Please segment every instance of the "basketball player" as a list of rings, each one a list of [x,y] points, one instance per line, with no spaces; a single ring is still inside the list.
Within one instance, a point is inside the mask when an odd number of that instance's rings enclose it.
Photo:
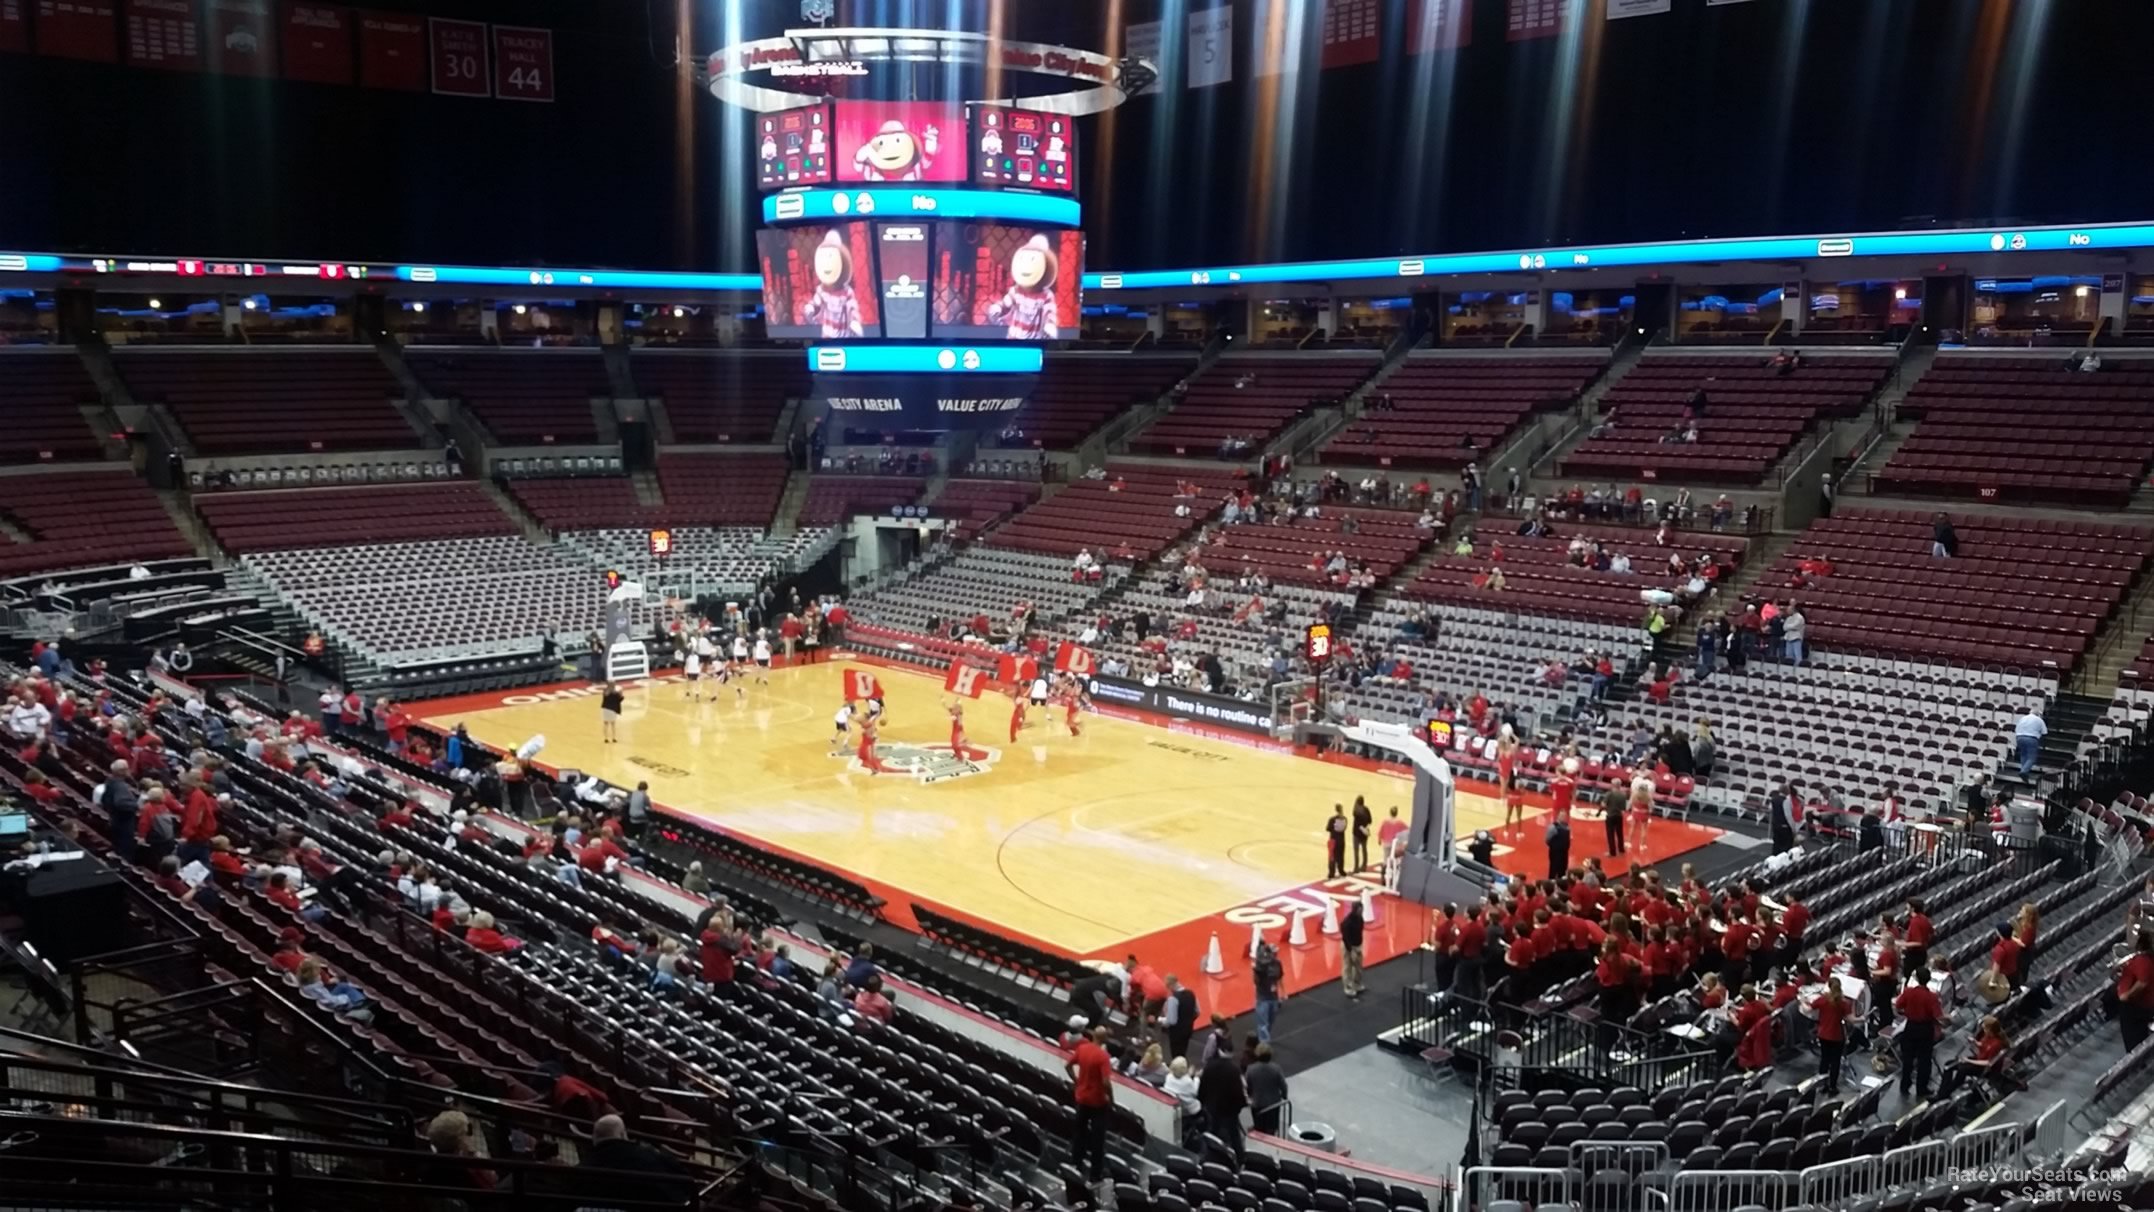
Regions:
[[[834,731],[830,756],[840,756],[844,753],[855,708],[852,700],[845,700],[833,715]]]
[[[617,723],[624,704],[624,695],[618,685],[608,681],[603,687],[601,697],[602,738],[605,743],[618,743]]]
[[[1496,763],[1499,789],[1504,801],[1506,827],[1522,824],[1523,800],[1515,780],[1515,767],[1518,743],[1510,727],[1506,724],[1499,734]]]
[[[1043,709],[1048,705],[1050,690],[1048,678],[1042,673],[1038,673],[1032,681],[1030,688],[1030,700],[1031,706]]]
[[[701,697],[700,680],[703,669],[703,659],[702,648],[705,642],[699,639],[689,644],[684,660],[683,669],[683,677],[685,684],[684,697],[691,701],[700,701]]]
[[[861,765],[872,774],[886,773],[888,768],[881,764],[875,752],[877,733],[875,721],[872,715],[862,725],[857,757]]]
[[[753,660],[758,668],[758,684],[766,687],[769,683],[769,673],[772,666],[772,650],[767,631],[758,631],[757,635],[752,647]]]
[[[879,694],[867,700],[866,711],[866,720],[873,726],[879,729],[884,721],[885,703]],[[878,693],[880,688],[878,684]]]

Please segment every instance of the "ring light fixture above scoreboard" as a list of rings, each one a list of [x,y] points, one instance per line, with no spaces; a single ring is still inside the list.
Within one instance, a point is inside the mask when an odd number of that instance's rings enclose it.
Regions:
[[[763,197],[763,217],[766,224],[786,224],[848,218],[904,217],[958,219],[996,219],[1018,223],[1073,227],[1080,225],[1081,208],[1074,198],[1006,191],[953,188],[885,187],[850,189],[818,188],[781,192]]]
[[[829,90],[813,86],[829,79],[867,75],[875,64],[909,64],[950,68],[999,66],[1002,71],[1061,78],[1078,85],[1065,91],[1022,97],[1020,104],[1034,110],[1073,115],[1105,112],[1123,103],[1132,87],[1142,87],[1156,77],[1156,66],[1135,56],[1117,60],[1101,53],[1054,45],[997,39],[975,32],[912,28],[800,28],[775,36],[738,42],[709,54],[704,63],[709,90],[720,100],[763,114],[828,100]]]

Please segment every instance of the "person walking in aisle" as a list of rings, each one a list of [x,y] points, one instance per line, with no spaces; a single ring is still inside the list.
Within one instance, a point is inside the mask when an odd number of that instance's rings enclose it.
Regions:
[[[1161,1022],[1170,1059],[1185,1057],[1198,1020],[1199,1009],[1194,991],[1182,985],[1177,976],[1171,974],[1164,979],[1169,993],[1161,1012]]]
[[[1252,971],[1256,999],[1254,1009],[1257,1039],[1261,1043],[1269,1043],[1278,1007],[1283,998],[1280,984],[1283,978],[1283,970],[1277,950],[1269,941],[1260,939]]]
[[[1347,999],[1358,1000],[1364,992],[1363,971],[1365,921],[1360,900],[1351,901],[1345,916],[1340,920],[1340,935],[1342,951],[1342,989]]]
[[[1072,1147],[1072,1163],[1082,1168],[1091,1183],[1098,1184],[1105,1179],[1105,1148],[1112,1103],[1111,1060],[1104,1046],[1110,1029],[1103,1025],[1093,1029],[1091,1036],[1078,1044],[1065,1068],[1072,1079],[1076,1120]]]

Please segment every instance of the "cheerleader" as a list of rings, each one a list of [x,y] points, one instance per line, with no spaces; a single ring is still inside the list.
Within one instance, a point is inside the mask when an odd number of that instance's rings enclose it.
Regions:
[[[950,749],[954,756],[969,759],[973,757],[973,753],[968,744],[963,721],[963,706],[961,701],[953,699],[945,705],[950,719]]]
[[[746,673],[750,659],[750,651],[746,636],[737,634],[732,641],[732,661],[737,701],[745,702],[746,684]]]
[[[856,756],[860,764],[871,774],[879,774],[888,772],[888,768],[881,763],[875,752],[877,737],[875,718],[871,717],[862,724]]]
[[[834,714],[834,732],[830,757],[842,756],[845,751],[852,718],[856,710],[851,700],[845,700]]]
[[[1012,706],[1009,727],[1009,742],[1014,745],[1017,741],[1019,733],[1025,722],[1026,714],[1026,703],[1023,695],[1013,691],[1010,695]]]
[[[1519,744],[1511,728],[1505,724],[1498,735],[1496,764],[1499,790],[1504,802],[1506,827],[1522,825],[1523,801],[1515,780],[1515,765]]]
[[[1065,712],[1065,723],[1070,735],[1074,737],[1081,736],[1079,715],[1085,704],[1085,695],[1080,683],[1072,676],[1067,679],[1067,689],[1064,696]]]
[[[1629,808],[1626,814],[1627,826],[1626,850],[1637,856],[1631,860],[1639,864],[1644,862],[1647,831],[1651,818],[1655,783],[1652,774],[1641,767],[1631,781]]]

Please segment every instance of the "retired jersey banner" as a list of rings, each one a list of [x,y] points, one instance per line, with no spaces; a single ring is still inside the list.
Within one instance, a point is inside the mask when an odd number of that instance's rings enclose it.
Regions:
[[[1407,10],[1406,47],[1408,53],[1418,55],[1440,50],[1457,49],[1471,44],[1473,0],[1410,0]]]
[[[1561,34],[1567,26],[1567,11],[1572,0],[1506,0],[1507,12],[1506,40],[1514,42],[1553,37]]]
[[[429,17],[431,52],[431,84],[433,93],[453,96],[490,97],[492,92],[489,70],[488,27],[485,23]]]
[[[1232,5],[1220,4],[1213,8],[1187,13],[1187,42],[1185,47],[1186,88],[1195,89],[1230,83],[1233,79],[1234,38]]]
[[[0,52],[26,52],[29,48],[28,30],[24,7],[28,0],[0,0]]]
[[[362,9],[359,15],[360,49],[360,82],[363,87],[422,92],[427,86],[428,68],[425,29],[422,19],[404,14]]]
[[[1381,56],[1382,0],[1324,0],[1320,67],[1326,69],[1358,65],[1376,61]]]
[[[1141,59],[1153,65],[1155,71],[1163,74],[1165,69],[1161,57],[1162,24],[1157,21],[1127,24],[1124,33],[1123,56]],[[1129,95],[1142,95],[1160,92],[1160,82],[1156,79],[1134,91]]]
[[[36,0],[35,49],[43,55],[109,63],[118,62],[118,0]]]
[[[846,669],[844,673],[844,696],[848,701],[877,699],[882,697],[882,692],[876,677],[872,672],[856,669]]]
[[[555,99],[553,67],[552,31],[548,29],[493,25],[494,94],[500,99],[542,102],[551,102]]]
[[[198,71],[203,67],[202,38],[193,0],[128,0],[126,14],[126,61],[132,66]]]
[[[353,83],[353,10],[342,5],[287,2],[282,15],[282,64],[284,78],[315,83],[346,85]]]
[[[1672,0],[1606,0],[1606,18],[1611,21],[1640,16],[1666,14],[1672,10]]]
[[[205,23],[207,27],[207,60],[211,70],[227,75],[267,77],[275,74],[275,37],[272,31],[272,0],[205,0]]]
[[[1057,649],[1054,666],[1057,672],[1074,674],[1080,677],[1090,677],[1097,669],[1097,662],[1093,652],[1079,645],[1065,641]]]
[[[987,670],[963,661],[955,661],[946,670],[944,690],[960,696],[977,700],[989,686],[991,679]]]

